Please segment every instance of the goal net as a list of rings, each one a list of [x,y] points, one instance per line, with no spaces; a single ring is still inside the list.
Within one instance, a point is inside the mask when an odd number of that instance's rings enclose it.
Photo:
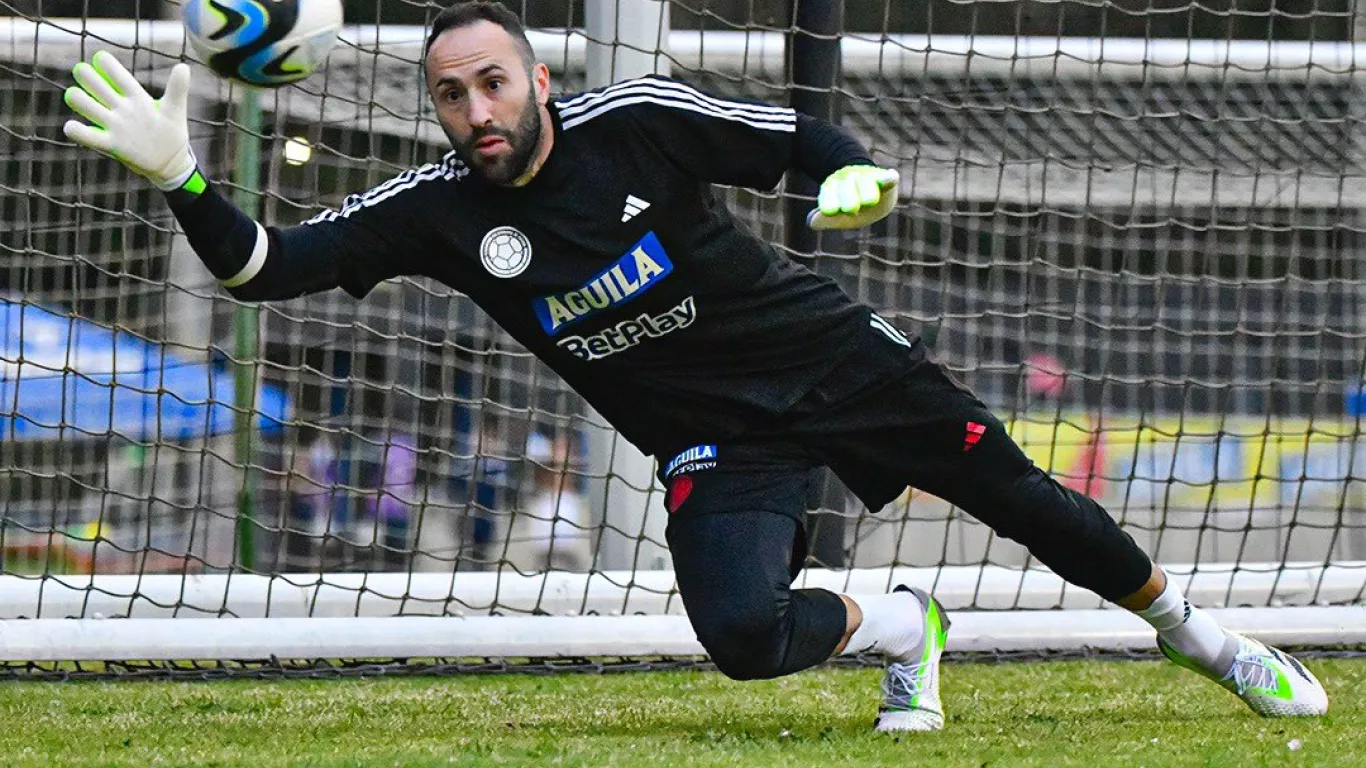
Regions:
[[[187,51],[178,22],[45,17],[3,1],[0,8],[0,192],[0,580],[3,661],[666,657],[700,656],[674,585],[653,465],[459,292],[421,279],[391,280],[359,303],[337,292],[255,307],[228,298],[189,250],[160,196],[115,163],[78,149],[61,136],[71,64],[105,47],[156,90]],[[1273,36],[1205,22],[1170,36],[1158,10],[1123,17],[1108,37],[1084,37],[956,11],[953,22],[904,18],[896,2],[876,13],[850,7],[836,33],[837,78],[821,87],[839,120],[903,178],[899,211],[868,231],[802,246],[785,238],[784,216],[795,182],[772,193],[723,192],[747,225],[929,345],[1000,414],[1035,462],[1101,502],[1197,603],[1220,611],[1225,623],[1291,646],[1342,646],[1366,641],[1366,457],[1360,446],[1366,331],[1360,74],[1352,9],[1317,10]],[[284,90],[250,94],[196,66],[191,135],[207,172],[268,224],[293,224],[448,150],[421,81],[422,6],[403,4],[412,24],[353,23],[321,72]],[[829,474],[810,497],[810,560],[797,584],[865,594],[905,583],[931,589],[956,617],[950,651],[985,652],[1146,649],[1152,641],[1146,624],[1055,577],[1021,549],[940,500],[911,490],[884,510],[866,510]],[[719,93],[786,103],[809,85],[796,82],[791,12],[623,0],[620,19],[565,13],[530,34],[563,93],[654,68]]]

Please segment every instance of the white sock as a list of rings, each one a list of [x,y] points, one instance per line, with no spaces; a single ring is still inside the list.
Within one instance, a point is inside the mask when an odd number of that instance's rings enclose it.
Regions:
[[[1198,662],[1207,668],[1222,674],[1233,661],[1225,652],[1228,638],[1223,630],[1207,612],[1190,604],[1169,577],[1165,588],[1149,608],[1135,613],[1154,627],[1163,641],[1182,655]]]
[[[906,590],[886,594],[857,596],[844,595],[857,605],[862,613],[862,622],[850,639],[841,655],[851,655],[869,652],[878,652],[895,660],[902,660],[920,644],[924,631],[924,608],[914,594]]]

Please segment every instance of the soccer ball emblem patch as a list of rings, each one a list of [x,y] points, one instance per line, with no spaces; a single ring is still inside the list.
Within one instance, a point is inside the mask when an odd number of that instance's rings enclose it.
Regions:
[[[522,273],[529,266],[532,255],[532,247],[526,236],[514,227],[502,226],[489,231],[483,238],[480,246],[481,262],[488,272],[499,278],[512,278]]]

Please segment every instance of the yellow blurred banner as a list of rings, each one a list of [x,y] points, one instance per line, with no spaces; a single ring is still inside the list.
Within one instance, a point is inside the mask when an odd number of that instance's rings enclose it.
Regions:
[[[1349,480],[1366,477],[1366,458],[1356,420],[1259,419],[1245,418],[1209,419],[1164,418],[1143,420],[1107,417],[1101,421],[1084,414],[1049,414],[1041,418],[1029,414],[1006,424],[1012,435],[1030,457],[1066,485],[1100,499],[1125,506],[1233,507],[1242,505],[1338,506],[1347,492]]]

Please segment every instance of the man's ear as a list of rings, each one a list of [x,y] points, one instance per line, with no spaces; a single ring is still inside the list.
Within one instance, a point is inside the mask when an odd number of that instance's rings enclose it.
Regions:
[[[550,92],[550,74],[547,66],[543,63],[538,63],[533,66],[532,73],[532,81],[535,92],[537,103],[543,106],[548,103]]]

